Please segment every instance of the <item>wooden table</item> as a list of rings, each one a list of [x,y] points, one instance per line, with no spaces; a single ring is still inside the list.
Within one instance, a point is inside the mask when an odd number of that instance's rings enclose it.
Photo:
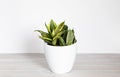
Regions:
[[[75,64],[72,71],[66,74],[56,74],[52,73],[48,67],[48,66],[44,57],[44,55],[40,54],[0,54],[0,77],[120,77],[120,54],[78,54],[76,59]]]

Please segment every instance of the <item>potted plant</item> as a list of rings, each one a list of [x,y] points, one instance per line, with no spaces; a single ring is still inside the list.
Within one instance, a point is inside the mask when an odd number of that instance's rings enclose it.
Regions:
[[[39,38],[43,40],[45,43],[44,48],[45,52],[45,56],[49,66],[51,70],[55,73],[66,73],[70,71],[71,70],[74,63],[74,62],[76,55],[76,50],[77,52],[76,47],[77,47],[76,43],[77,41],[75,37],[74,31],[73,29],[69,29],[67,25],[65,25],[65,22],[61,22],[60,24],[56,24],[52,19],[49,24],[45,24],[47,31],[47,32],[40,30],[34,30],[36,31],[40,33],[40,34]]]

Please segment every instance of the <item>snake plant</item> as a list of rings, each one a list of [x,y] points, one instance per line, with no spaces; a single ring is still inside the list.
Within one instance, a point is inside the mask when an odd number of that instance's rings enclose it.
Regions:
[[[43,41],[50,45],[57,46],[65,46],[70,45],[76,43],[77,40],[76,39],[74,34],[74,30],[73,29],[69,29],[67,25],[65,25],[65,22],[61,22],[58,26],[52,19],[49,24],[46,24],[45,22],[45,24],[47,31],[47,32],[40,30],[34,30],[40,33],[39,38],[43,40],[45,40]]]

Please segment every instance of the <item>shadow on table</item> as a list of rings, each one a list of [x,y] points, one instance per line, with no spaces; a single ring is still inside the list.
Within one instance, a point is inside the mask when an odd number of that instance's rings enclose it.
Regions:
[[[26,53],[25,56],[26,58],[30,59],[32,63],[36,65],[38,68],[39,66],[41,70],[41,67],[44,71],[44,69],[50,71],[46,61],[45,57],[43,53],[43,42],[42,41],[38,39],[36,41],[36,39],[32,37],[28,37],[25,42],[24,44],[25,44],[24,48],[25,47],[24,49],[26,50],[25,53]]]

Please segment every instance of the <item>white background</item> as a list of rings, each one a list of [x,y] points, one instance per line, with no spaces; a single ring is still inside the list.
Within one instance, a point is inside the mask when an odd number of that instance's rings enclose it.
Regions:
[[[120,53],[120,0],[0,0],[0,53],[38,53],[43,52],[43,41],[38,39],[38,33],[33,32],[36,29],[41,29],[45,30],[44,22],[48,22],[47,23],[52,19],[57,22],[61,22],[65,20],[66,22],[70,27],[75,29],[76,34],[78,42],[78,52],[81,53]]]

